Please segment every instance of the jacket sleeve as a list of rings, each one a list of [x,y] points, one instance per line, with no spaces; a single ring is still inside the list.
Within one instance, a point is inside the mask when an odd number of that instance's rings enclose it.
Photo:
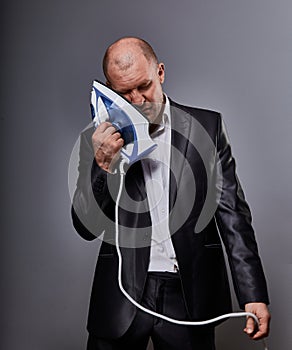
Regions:
[[[97,165],[94,158],[94,154],[91,142],[91,138],[93,130],[92,128],[87,130],[80,135],[80,144],[79,157],[78,176],[76,188],[71,209],[71,213],[74,227],[81,237],[87,240],[92,240],[104,233],[107,230],[114,227],[114,210],[115,206],[113,198],[115,196],[118,177],[106,172]]]
[[[252,224],[251,212],[245,199],[244,194],[236,174],[236,168],[235,161],[232,155],[230,145],[224,125],[221,116],[218,118],[218,130],[217,147],[219,159],[218,164],[221,174],[220,197],[217,209],[215,215],[220,234],[224,243],[229,262],[234,286],[240,307],[243,308],[246,303],[253,302],[262,302],[268,304],[269,302],[266,282],[261,261],[259,256],[258,249]]]

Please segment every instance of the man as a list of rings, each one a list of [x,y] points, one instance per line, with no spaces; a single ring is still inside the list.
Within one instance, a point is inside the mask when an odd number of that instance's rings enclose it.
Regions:
[[[148,157],[131,165],[127,171],[119,209],[119,224],[122,238],[129,239],[121,248],[123,259],[122,281],[125,289],[136,301],[147,308],[179,320],[205,320],[231,311],[230,294],[219,231],[227,252],[236,294],[240,307],[255,314],[259,320],[258,328],[251,318],[247,319],[244,331],[254,340],[268,336],[270,315],[267,307],[268,297],[265,279],[251,223],[251,215],[235,172],[235,164],[220,114],[216,112],[183,106],[174,102],[163,93],[162,86],[165,76],[164,63],[159,63],[153,49],[146,41],[128,36],[117,41],[108,48],[104,57],[103,66],[107,85],[120,94],[142,111],[150,122],[149,133],[158,146]],[[187,326],[177,325],[150,315],[138,309],[127,300],[120,290],[117,282],[118,260],[114,244],[115,230],[115,204],[120,178],[115,172],[120,160],[120,151],[124,144],[121,134],[108,122],[104,122],[95,129],[89,128],[81,135],[79,177],[72,207],[73,226],[84,239],[91,240],[103,234],[92,290],[88,322],[88,350],[107,349],[146,349],[150,335],[155,349],[214,350],[214,326]]]

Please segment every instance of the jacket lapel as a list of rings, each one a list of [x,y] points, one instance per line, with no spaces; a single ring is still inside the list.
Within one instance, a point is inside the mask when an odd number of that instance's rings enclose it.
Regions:
[[[181,180],[181,176],[184,163],[186,159],[186,154],[191,127],[191,119],[190,115],[178,108],[174,102],[170,100],[171,120],[171,148],[170,171],[170,182],[169,205],[170,212],[175,202],[177,193],[177,189]]]

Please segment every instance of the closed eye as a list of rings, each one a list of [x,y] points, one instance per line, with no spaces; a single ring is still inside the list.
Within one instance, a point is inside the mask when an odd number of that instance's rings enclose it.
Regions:
[[[137,91],[142,92],[146,91],[151,87],[152,83],[152,81],[147,81],[136,88]],[[123,96],[130,95],[134,89],[133,90],[129,89],[130,90],[114,90],[118,93]]]
[[[138,88],[139,91],[144,91],[150,88],[152,84],[152,81],[150,81],[145,84],[140,85]]]

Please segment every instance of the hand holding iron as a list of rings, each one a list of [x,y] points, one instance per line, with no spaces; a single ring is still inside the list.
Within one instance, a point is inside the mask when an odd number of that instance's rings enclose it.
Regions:
[[[92,136],[92,141],[95,158],[96,162],[99,166],[99,167],[108,172],[112,172],[114,165],[118,159],[120,154],[120,149],[124,146],[124,141],[121,137],[120,133],[116,131],[116,128],[112,126],[111,122],[104,122],[98,125]]]

